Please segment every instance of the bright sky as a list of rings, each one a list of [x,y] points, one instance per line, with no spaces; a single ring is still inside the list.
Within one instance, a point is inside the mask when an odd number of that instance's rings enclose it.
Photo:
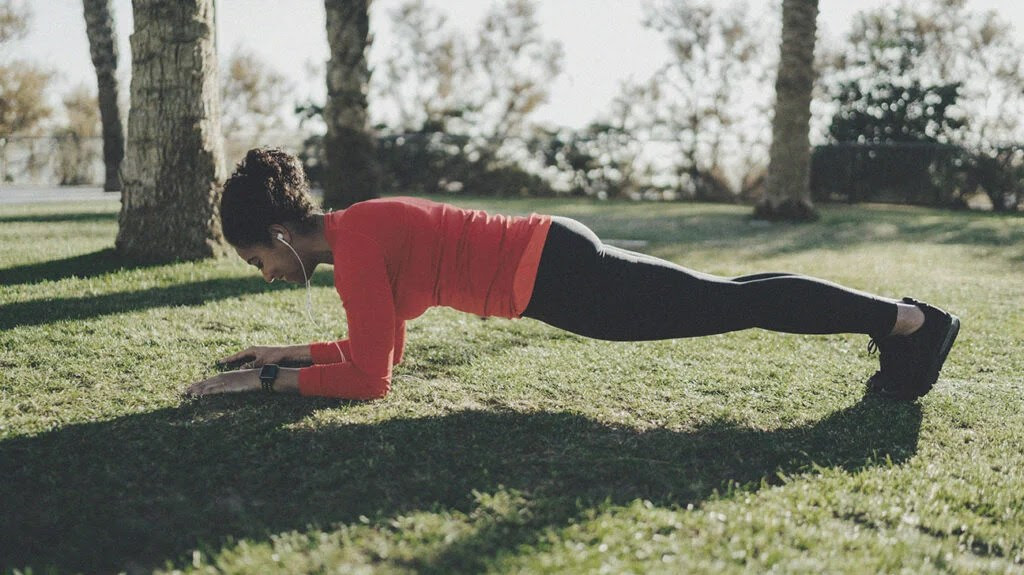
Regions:
[[[575,127],[583,126],[605,110],[624,79],[644,80],[669,57],[660,35],[641,26],[642,0],[539,0],[539,18],[547,38],[561,40],[564,50],[564,73],[552,88],[550,101],[535,117],[539,121]],[[217,0],[218,44],[223,56],[239,45],[255,51],[268,64],[292,79],[296,100],[315,98],[321,101],[325,92],[322,77],[310,78],[307,63],[320,64],[328,58],[322,0]],[[88,52],[81,0],[48,0],[40,2],[21,1],[33,6],[34,16],[29,37],[5,50],[59,71],[61,92],[84,82],[94,85],[95,78]],[[821,15],[819,25],[825,38],[838,38],[847,31],[852,16],[859,10],[883,4],[885,0],[820,0]],[[473,31],[490,3],[484,0],[427,0],[447,13],[453,26]],[[131,0],[113,0],[121,50],[121,76],[126,79],[129,62],[129,35],[132,27]],[[996,10],[1013,23],[1017,34],[1024,34],[1024,2],[1013,0],[967,0],[975,10]],[[387,14],[403,0],[374,0],[370,26],[380,39],[385,38]],[[762,7],[775,0],[750,0],[751,6]]]

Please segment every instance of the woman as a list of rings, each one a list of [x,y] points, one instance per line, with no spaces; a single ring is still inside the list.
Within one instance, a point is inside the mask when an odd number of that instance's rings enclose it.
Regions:
[[[880,352],[880,369],[870,378],[867,390],[885,397],[912,400],[929,392],[957,335],[959,319],[932,306],[907,298],[897,301],[845,288],[836,284],[796,274],[762,274],[728,279],[696,272],[656,258],[604,245],[587,227],[569,218],[543,216],[505,217],[414,198],[389,198],[362,202],[340,212],[319,213],[311,200],[303,169],[296,158],[277,149],[253,149],[224,185],[221,213],[224,236],[242,259],[259,269],[266,280],[307,281],[317,264],[332,264],[336,287],[346,311],[350,339],[335,342],[250,348],[220,360],[249,368],[222,373],[188,387],[188,394],[199,395],[260,389],[352,399],[378,399],[389,393],[392,367],[402,360],[406,321],[421,315],[428,307],[442,305],[483,316],[530,317],[586,337],[618,341],[639,341],[708,335],[756,327],[775,331],[806,334],[863,333]],[[308,366],[301,368],[280,368],[284,362]]]

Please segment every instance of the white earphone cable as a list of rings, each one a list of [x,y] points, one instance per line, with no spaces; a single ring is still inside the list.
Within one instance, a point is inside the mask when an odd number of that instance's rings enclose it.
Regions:
[[[314,318],[312,311],[310,276],[306,272],[303,262],[294,248],[283,238],[283,234],[277,233],[276,238],[292,251],[299,263],[303,274],[306,290],[306,311],[307,317],[314,328],[326,341],[331,341],[336,348],[343,362],[347,360],[338,342],[332,338],[327,333]]]

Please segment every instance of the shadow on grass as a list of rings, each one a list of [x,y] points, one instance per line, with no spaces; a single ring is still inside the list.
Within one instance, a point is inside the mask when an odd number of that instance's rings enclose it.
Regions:
[[[188,283],[91,296],[50,298],[0,305],[0,329],[10,329],[22,326],[42,325],[69,320],[85,320],[109,315],[167,306],[199,306],[211,301],[244,295],[264,293],[275,290],[302,289],[299,285],[269,286],[258,277],[209,279]],[[328,273],[315,274],[311,284],[317,286],[333,286],[333,281]]]
[[[110,211],[108,212],[77,212],[7,216],[0,216],[0,223],[77,223],[100,222],[117,222],[119,215],[117,211]]]
[[[656,216],[624,214],[579,217],[604,237],[643,239],[659,243],[672,242],[701,245],[712,244],[728,249],[731,245],[745,250],[757,245],[758,252],[766,256],[783,255],[821,249],[840,249],[891,241],[943,245],[961,245],[1006,250],[1006,256],[1013,260],[1024,259],[1024,251],[1008,249],[1024,244],[1024,225],[1010,225],[1011,221],[1024,221],[1013,216],[903,208],[886,209],[858,207],[826,206],[821,220],[814,223],[768,223],[752,220],[749,216],[733,212],[712,212],[689,215]]]
[[[225,278],[132,291],[92,296],[52,298],[0,305],[0,329],[10,329],[22,326],[43,325],[60,321],[90,319],[108,315],[166,306],[198,306],[210,301],[246,294],[260,293],[268,290],[262,283],[250,278]]]
[[[245,537],[263,541],[269,534],[356,522],[365,514],[385,529],[392,518],[413,512],[471,511],[474,491],[492,493],[505,487],[525,493],[533,511],[525,522],[494,523],[403,566],[423,572],[476,571],[499,552],[537,541],[544,529],[562,527],[594,507],[646,499],[661,507],[697,504],[732,484],[747,492],[778,481],[778,473],[813,472],[813,464],[850,470],[905,461],[916,453],[921,414],[919,406],[865,400],[810,425],[767,432],[721,423],[683,432],[665,430],[639,431],[606,425],[575,414],[468,411],[439,416],[306,429],[291,424],[332,403],[291,398],[266,401],[251,396],[217,398],[103,422],[72,425],[36,436],[0,441],[0,568],[95,572],[183,565],[194,547],[215,551]]]
[[[68,278],[92,278],[123,270],[155,267],[162,264],[128,262],[112,248],[108,248],[94,252],[65,258],[22,265],[0,270],[0,284],[7,285],[33,284],[45,281],[57,281]]]

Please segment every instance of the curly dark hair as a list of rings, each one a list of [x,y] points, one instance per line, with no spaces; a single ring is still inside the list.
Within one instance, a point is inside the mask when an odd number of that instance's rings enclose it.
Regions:
[[[224,184],[220,212],[223,232],[226,240],[235,247],[268,246],[273,243],[268,229],[271,224],[288,224],[290,229],[300,234],[306,234],[315,230],[316,220],[314,216],[320,213],[309,192],[309,184],[300,161],[293,155],[277,148],[256,148],[248,151],[244,159],[238,163],[233,173]]]

